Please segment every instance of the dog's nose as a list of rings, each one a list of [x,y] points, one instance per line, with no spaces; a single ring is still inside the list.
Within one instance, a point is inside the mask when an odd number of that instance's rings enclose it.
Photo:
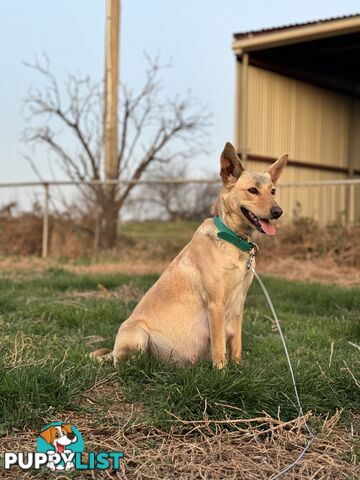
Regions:
[[[271,206],[270,212],[273,218],[275,219],[279,218],[282,214],[283,213],[282,209],[278,206],[273,206],[272,208]]]
[[[73,433],[68,433],[67,436],[69,440],[73,440],[75,438],[75,434]]]

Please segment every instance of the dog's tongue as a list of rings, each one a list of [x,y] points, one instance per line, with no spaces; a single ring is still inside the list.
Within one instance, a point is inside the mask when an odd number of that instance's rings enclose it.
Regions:
[[[259,221],[263,230],[267,235],[271,235],[272,236],[276,234],[276,227],[267,220],[265,220],[259,219]]]
[[[62,454],[65,448],[65,446],[63,445],[59,445],[58,443],[57,447],[58,453]]]

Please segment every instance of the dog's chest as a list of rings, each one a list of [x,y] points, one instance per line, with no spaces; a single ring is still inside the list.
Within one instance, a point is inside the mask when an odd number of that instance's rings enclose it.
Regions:
[[[251,284],[253,278],[253,274],[247,267],[246,261],[237,264],[235,263],[224,266],[225,273],[224,278],[225,296],[226,310],[232,311],[239,309],[239,305],[243,303],[248,289]]]

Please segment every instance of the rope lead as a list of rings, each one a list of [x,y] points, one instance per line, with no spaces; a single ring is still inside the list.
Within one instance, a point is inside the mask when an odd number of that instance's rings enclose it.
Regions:
[[[298,407],[299,416],[304,416],[303,410],[299,396],[294,373],[290,357],[288,351],[283,333],[275,310],[269,294],[265,286],[260,278],[257,274],[252,266],[250,264],[250,268],[260,285],[263,291],[268,303],[275,322],[280,335],[280,336],[290,370],[295,395]],[[276,474],[271,476],[269,480],[275,480],[295,466],[302,458],[313,442],[315,438],[313,433],[307,423],[305,418],[304,423],[309,434],[310,438],[307,444],[303,450],[293,463],[287,466]]]

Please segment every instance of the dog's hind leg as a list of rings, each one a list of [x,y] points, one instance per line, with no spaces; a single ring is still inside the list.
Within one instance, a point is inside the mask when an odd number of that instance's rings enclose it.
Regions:
[[[139,352],[144,352],[148,349],[149,341],[149,335],[140,322],[135,323],[133,322],[129,323],[125,322],[120,327],[116,338],[114,348],[113,350],[102,348],[92,352],[89,354],[90,358],[94,359],[101,363],[105,361],[113,361],[115,366],[120,360],[126,360],[132,353]]]
[[[119,329],[112,354],[115,366],[120,360],[126,360],[132,353],[139,352],[144,352],[148,350],[149,340],[149,335],[140,322],[132,322],[128,324],[125,322]]]
[[[102,348],[95,351],[94,351],[89,354],[90,358],[94,359],[102,363],[102,362],[107,361],[112,361],[113,359],[113,357],[112,350],[104,348]]]

